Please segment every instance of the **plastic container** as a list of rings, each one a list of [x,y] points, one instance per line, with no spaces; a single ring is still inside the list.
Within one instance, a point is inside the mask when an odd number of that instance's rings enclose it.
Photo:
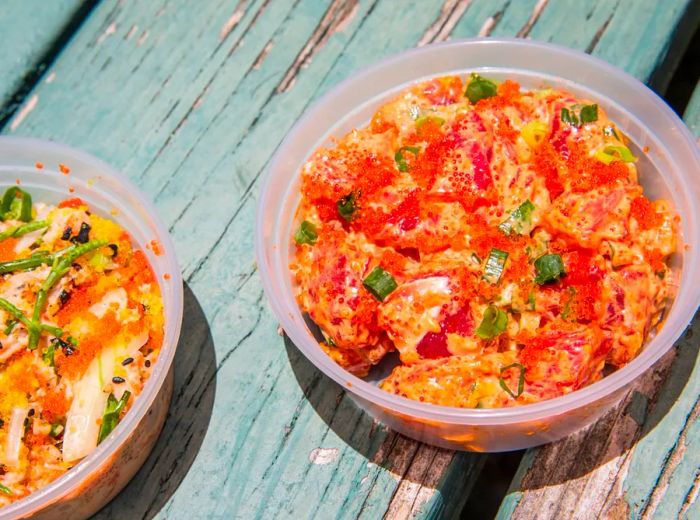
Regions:
[[[22,187],[31,193],[35,202],[42,201],[55,204],[68,197],[79,197],[87,202],[96,213],[114,220],[127,230],[138,245],[146,254],[159,282],[165,310],[165,333],[162,351],[142,392],[135,400],[131,409],[111,434],[91,453],[74,467],[49,485],[17,502],[0,509],[0,519],[33,518],[59,518],[74,519],[85,518],[96,512],[120,491],[142,465],[157,439],[166,416],[172,391],[172,364],[181,326],[183,307],[182,280],[171,240],[154,207],[127,178],[103,162],[83,152],[53,142],[32,139],[0,137],[0,187],[12,185],[19,179]],[[162,246],[163,254],[157,256],[144,246],[155,238]],[[59,163],[70,167],[70,174],[59,173]],[[36,162],[43,163],[43,169],[37,169]],[[167,281],[163,276],[166,272],[171,276]]]
[[[327,94],[297,122],[270,162],[257,208],[256,255],[266,294],[281,326],[304,355],[322,371],[346,389],[358,404],[371,415],[397,431],[419,440],[446,448],[482,451],[503,451],[529,447],[556,440],[594,421],[623,396],[631,383],[672,347],[692,318],[700,300],[700,207],[700,152],[690,132],[666,104],[642,83],[611,65],[583,53],[545,43],[511,39],[471,39],[423,47],[394,56],[353,75]],[[530,405],[504,409],[462,409],[422,403],[384,392],[371,383],[351,375],[325,355],[307,327],[293,296],[291,275],[288,269],[294,213],[300,199],[299,186],[300,168],[309,155],[332,136],[341,136],[354,127],[365,126],[376,108],[416,81],[447,74],[467,74],[474,71],[495,79],[513,78],[525,88],[552,86],[565,89],[599,103],[639,148],[650,147],[639,164],[641,182],[650,197],[671,199],[682,218],[682,239],[690,246],[673,260],[681,271],[681,283],[665,324],[630,364],[595,383],[568,395]]]

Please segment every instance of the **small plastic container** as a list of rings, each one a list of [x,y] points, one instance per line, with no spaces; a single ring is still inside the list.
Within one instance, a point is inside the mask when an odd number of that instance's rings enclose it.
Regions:
[[[93,211],[117,222],[130,233],[133,240],[147,256],[160,285],[165,311],[165,332],[162,350],[142,393],[137,396],[132,407],[115,429],[96,449],[74,467],[49,485],[20,500],[0,509],[0,520],[23,518],[56,518],[77,519],[90,517],[118,493],[141,467],[158,437],[166,416],[172,392],[172,365],[181,325],[183,308],[183,292],[181,275],[170,238],[154,207],[125,176],[91,155],[53,142],[22,138],[0,137],[0,187],[13,185],[19,180],[21,187],[32,194],[34,202],[40,201],[55,204],[66,198],[79,197],[87,202]],[[145,245],[157,239],[163,254],[156,255]],[[71,169],[67,175],[59,170],[61,163]]]
[[[580,52],[545,43],[511,39],[471,39],[418,48],[387,59],[352,76],[327,94],[298,121],[272,158],[263,183],[257,211],[256,254],[266,294],[283,329],[300,350],[316,367],[344,387],[363,409],[388,426],[415,439],[446,448],[481,451],[503,451],[530,447],[558,439],[596,420],[625,394],[630,384],[672,347],[692,318],[700,301],[700,207],[700,151],[688,129],[664,102],[639,81],[607,63]],[[387,393],[342,369],[323,353],[306,324],[294,299],[289,264],[295,211],[300,199],[299,187],[300,167],[317,147],[330,144],[328,138],[341,136],[353,128],[366,125],[375,109],[412,83],[440,75],[453,74],[468,75],[472,71],[495,79],[513,79],[526,88],[559,87],[599,103],[639,149],[648,150],[639,162],[640,181],[649,197],[671,199],[682,219],[682,245],[673,265],[681,270],[680,286],[663,328],[649,340],[640,355],[623,368],[593,384],[568,395],[530,405],[501,409],[464,409],[425,404]]]

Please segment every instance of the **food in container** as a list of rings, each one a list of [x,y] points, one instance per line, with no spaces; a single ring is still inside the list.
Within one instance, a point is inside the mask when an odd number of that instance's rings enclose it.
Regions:
[[[335,362],[361,378],[396,349],[401,362],[380,385],[383,390],[422,402],[468,408],[493,408],[528,404],[567,394],[602,378],[604,373],[627,364],[640,352],[648,332],[657,330],[678,282],[667,261],[677,248],[678,217],[666,200],[649,201],[638,182],[637,157],[628,149],[625,135],[593,99],[579,98],[564,90],[550,88],[525,90],[509,78],[500,83],[474,73],[465,78],[456,75],[437,77],[410,86],[378,109],[366,127],[353,129],[330,146],[317,149],[301,169],[301,195],[292,264],[298,305],[322,331],[321,346]]]

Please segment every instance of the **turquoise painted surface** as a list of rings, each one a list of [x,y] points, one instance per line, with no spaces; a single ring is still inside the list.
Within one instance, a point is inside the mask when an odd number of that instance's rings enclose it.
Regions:
[[[670,34],[687,2],[675,0],[670,8],[649,18],[652,1],[629,3],[623,17],[613,3],[602,0],[583,7],[581,2],[425,0],[387,1],[251,0],[247,2],[153,0],[102,1],[58,57],[45,77],[27,97],[23,108],[4,132],[50,138],[86,149],[125,171],[152,198],[171,229],[187,283],[186,321],[177,359],[175,401],[157,448],[135,480],[98,518],[150,517],[187,518],[195,511],[213,518],[276,516],[311,517],[454,517],[460,510],[484,459],[480,454],[451,454],[394,435],[361,414],[339,388],[322,376],[276,333],[277,325],[265,303],[252,256],[253,218],[258,176],[281,139],[311,102],[339,80],[382,57],[419,44],[481,34],[533,36],[615,57],[615,37],[606,35],[612,26],[631,37],[641,30],[652,34],[643,49],[621,54],[621,65],[650,74],[663,62]],[[579,19],[573,28],[567,21],[573,9]],[[666,24],[664,32],[652,29],[656,22]]]
[[[50,51],[52,45],[79,12],[82,2],[78,0],[53,0],[49,2],[42,0],[6,0],[0,3],[0,27],[2,27],[3,51],[0,58],[0,119],[15,107],[9,103],[14,94],[20,89],[27,75],[34,75],[40,67],[43,56]]]

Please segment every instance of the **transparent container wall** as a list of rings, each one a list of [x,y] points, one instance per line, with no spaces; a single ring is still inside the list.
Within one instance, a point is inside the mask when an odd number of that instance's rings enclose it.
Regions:
[[[101,161],[85,153],[52,142],[29,139],[0,137],[0,190],[20,182],[20,187],[32,194],[34,203],[41,202],[55,204],[67,198],[78,197],[86,201],[94,212],[115,221],[128,231],[136,245],[146,254],[160,286],[165,312],[165,336],[162,350],[151,376],[129,412],[110,436],[74,468],[46,487],[24,499],[0,509],[0,518],[56,517],[79,518],[87,516],[101,507],[125,485],[145,459],[159,433],[166,415],[173,384],[165,381],[170,372],[181,324],[183,303],[182,282],[173,247],[166,229],[156,215],[154,208],[126,178]],[[107,476],[111,478],[109,486],[97,490],[90,483],[104,481]],[[156,255],[149,243],[156,240],[164,253]],[[67,175],[59,171],[61,163],[71,169]],[[125,466],[120,469],[115,463]]]
[[[700,272],[689,267],[698,265],[700,238],[697,204],[700,199],[700,153],[685,126],[659,98],[633,78],[603,62],[581,53],[543,43],[518,40],[472,40],[425,47],[401,54],[353,76],[321,99],[293,128],[270,163],[258,206],[256,241],[258,264],[269,301],[283,328],[300,350],[321,370],[346,388],[370,414],[409,436],[444,447],[493,451],[522,448],[554,440],[592,422],[625,392],[625,386],[668,350],[686,327],[699,303]],[[300,199],[299,186],[300,168],[314,149],[355,128],[366,125],[376,109],[410,84],[439,75],[458,74],[465,76],[472,72],[498,79],[512,78],[526,88],[558,87],[598,103],[628,136],[640,156],[640,181],[649,197],[671,199],[682,219],[682,235],[689,248],[672,260],[682,273],[680,287],[664,327],[628,366],[590,386],[566,396],[533,405],[501,410],[461,410],[414,402],[388,394],[344,371],[329,359],[317,345],[296,304],[288,267],[295,211]],[[471,444],[449,440],[473,436]]]

